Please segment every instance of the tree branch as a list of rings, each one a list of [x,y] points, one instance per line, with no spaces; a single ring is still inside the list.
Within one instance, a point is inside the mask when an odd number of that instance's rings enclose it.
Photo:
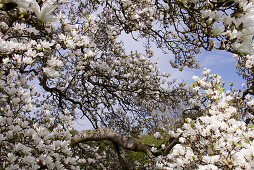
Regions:
[[[108,128],[98,128],[100,129],[88,130],[84,130],[75,135],[72,140],[70,146],[73,147],[79,143],[85,142],[88,141],[97,141],[108,140],[113,142],[120,146],[124,149],[140,152],[144,152],[145,153],[151,158],[155,157],[153,156],[155,155],[151,152],[151,148],[148,145],[135,142],[131,141],[128,141],[126,138],[122,137],[113,130]]]
[[[163,154],[164,156],[168,155],[171,150],[175,145],[179,143],[179,137],[174,139],[172,139],[174,140],[170,142],[170,143],[166,148]]]
[[[113,142],[113,144],[115,147],[118,157],[119,162],[123,170],[130,170],[131,169],[127,162],[125,160],[122,156],[120,151],[121,149],[119,145],[117,143]]]

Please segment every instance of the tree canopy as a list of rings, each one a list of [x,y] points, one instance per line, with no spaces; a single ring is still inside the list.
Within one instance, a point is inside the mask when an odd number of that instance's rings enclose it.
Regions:
[[[1,0],[0,7],[0,162],[0,169],[130,169],[135,168],[156,169],[254,169],[254,130],[253,125],[254,115],[254,48],[253,44],[254,22],[254,1],[247,0],[72,0]],[[204,78],[194,77],[192,87],[187,87],[185,83],[178,83],[170,79],[170,73],[160,72],[156,63],[151,60],[154,56],[151,45],[175,56],[169,66],[181,70],[186,67],[199,69],[200,65],[195,56],[203,49],[209,51],[214,49],[229,51],[236,59],[236,69],[239,75],[246,80],[245,87],[239,90],[225,90],[220,75],[210,74],[209,68],[203,71]],[[126,52],[123,41],[118,38],[123,34],[130,34],[134,40],[145,39],[144,54],[139,51]],[[72,125],[79,114],[86,119],[94,126],[91,130],[76,131]],[[155,137],[156,145],[142,142],[143,134],[150,135],[149,140]],[[144,163],[130,159],[133,154],[142,158]]]

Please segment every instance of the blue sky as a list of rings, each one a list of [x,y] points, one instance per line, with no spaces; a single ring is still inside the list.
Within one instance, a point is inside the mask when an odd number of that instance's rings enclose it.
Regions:
[[[163,54],[161,50],[154,45],[152,49],[155,53],[155,59],[159,58],[159,62],[158,67],[163,72],[168,72],[172,74],[172,78],[177,78],[180,82],[183,80],[190,84],[192,83],[192,75],[202,76],[202,72],[204,68],[211,69],[211,74],[218,74],[222,77],[222,81],[225,82],[225,88],[229,87],[229,82],[233,82],[235,87],[241,88],[244,81],[236,72],[235,63],[235,59],[233,58],[233,54],[228,52],[219,50],[215,50],[209,51],[201,50],[201,53],[196,56],[196,58],[201,64],[201,69],[190,69],[186,68],[181,72],[175,69],[171,68],[169,60],[174,58],[172,54]],[[138,42],[133,40],[131,36],[124,34],[120,38],[124,43],[125,48],[127,52],[133,51],[144,52],[143,45],[144,41],[140,41]]]
[[[242,88],[242,85],[245,81],[237,74],[237,70],[235,67],[236,60],[233,58],[233,54],[228,52],[216,50],[212,51],[202,51],[202,53],[197,56],[200,61],[202,68],[198,70],[194,71],[194,73],[199,74],[200,74],[205,67],[211,69],[211,73],[216,73],[220,75],[225,83],[225,86],[226,90],[229,86],[229,82],[233,82],[234,86],[235,87],[239,89]]]
[[[217,50],[209,51],[203,51],[195,57],[200,63],[202,68],[198,69],[190,69],[186,68],[181,72],[171,68],[169,62],[170,58],[173,58],[173,56],[167,55],[160,53],[160,61],[158,67],[162,70],[160,71],[170,72],[174,78],[177,78],[179,82],[183,80],[186,81],[189,85],[192,81],[192,76],[195,75],[202,77],[202,71],[206,68],[211,69],[211,73],[214,74],[218,74],[222,77],[222,81],[226,83],[225,84],[226,90],[229,86],[229,83],[232,82],[234,83],[234,87],[241,88],[244,81],[237,73],[235,66],[236,61],[233,57],[232,53]]]

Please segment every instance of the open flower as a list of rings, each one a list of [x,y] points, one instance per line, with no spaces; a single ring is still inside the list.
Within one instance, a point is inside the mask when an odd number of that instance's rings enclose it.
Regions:
[[[52,22],[57,21],[57,18],[51,15],[50,14],[54,11],[56,7],[54,5],[47,2],[43,3],[42,8],[40,8],[39,4],[35,1],[37,0],[0,0],[1,1],[5,4],[5,7],[8,3],[8,5],[12,5],[11,8],[12,9],[18,6],[27,10],[31,10],[32,11],[36,14],[37,18],[43,22]]]
[[[42,8],[40,8],[39,4],[35,1],[37,0],[8,0],[10,1],[15,1],[19,7],[24,8],[24,9],[33,11],[36,14],[37,18],[43,22],[52,22],[57,21],[57,18],[51,15],[50,14],[54,11],[56,7],[54,5],[47,2],[43,3]]]
[[[31,8],[36,15],[38,19],[42,21],[43,22],[52,22],[57,21],[57,18],[51,15],[50,14],[54,11],[56,7],[53,5],[47,2],[43,3],[43,5],[41,9],[40,8],[40,7],[37,2],[33,2],[35,3],[32,3]]]

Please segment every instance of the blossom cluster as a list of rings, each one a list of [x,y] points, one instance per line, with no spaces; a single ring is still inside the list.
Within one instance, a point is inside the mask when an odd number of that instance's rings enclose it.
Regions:
[[[204,71],[205,78],[194,77],[193,88],[191,92],[183,88],[184,84],[177,87],[172,87],[174,81],[165,81],[170,75],[159,71],[155,63],[150,60],[153,54],[150,48],[150,40],[155,41],[159,47],[171,50],[182,65],[192,66],[195,62],[192,54],[199,52],[198,48],[190,48],[194,38],[194,46],[199,48],[203,45],[199,36],[181,25],[186,21],[185,12],[197,8],[202,18],[202,31],[207,30],[211,50],[215,45],[214,39],[220,40],[219,48],[227,50],[238,54],[239,67],[243,67],[249,70],[248,74],[253,74],[253,16],[254,8],[253,1],[242,0],[234,2],[241,11],[238,16],[235,10],[235,15],[220,11],[211,11],[214,1],[178,1],[174,5],[151,0],[134,1],[130,0],[105,0],[69,1],[45,0],[41,1],[31,0],[1,0],[0,15],[0,121],[0,169],[76,169],[87,167],[104,168],[108,163],[105,154],[100,152],[98,148],[83,144],[71,148],[71,141],[74,135],[72,125],[76,115],[80,113],[88,119],[94,128],[103,127],[110,127],[122,134],[139,134],[143,129],[154,131],[167,124],[170,119],[170,114],[179,112],[188,104],[204,109],[204,115],[195,120],[187,119],[182,128],[169,134],[173,137],[179,137],[180,144],[176,145],[167,157],[158,157],[158,168],[181,168],[186,167],[203,169],[212,168],[242,168],[249,169],[253,168],[253,127],[238,119],[240,110],[243,102],[248,108],[253,109],[254,105],[253,99],[247,95],[244,101],[239,102],[239,94],[228,92],[224,93],[220,76],[216,75],[209,75],[209,70]],[[139,36],[148,39],[145,54],[137,52],[126,53],[122,42],[117,39],[124,30],[126,33],[139,32]],[[164,31],[157,31],[154,25],[159,22]],[[160,133],[156,133],[155,138],[161,138]],[[180,53],[187,58],[181,60]],[[153,147],[152,152],[157,153],[157,149]],[[174,33],[170,24],[174,24]],[[165,113],[170,110],[169,114]]]
[[[37,22],[38,20],[44,22],[55,21],[55,18],[49,15],[55,8],[50,1],[44,2],[41,9],[36,1],[23,0],[25,1],[0,1],[5,5],[9,3],[17,3],[18,7],[24,9],[11,9],[17,11],[17,15],[13,13],[8,16],[3,6],[0,27],[1,32],[0,43],[1,62],[0,81],[0,161],[0,169],[78,169],[85,165],[91,165],[99,162],[93,159],[92,154],[90,158],[81,158],[78,154],[74,153],[70,145],[73,134],[73,129],[72,124],[74,119],[72,110],[67,108],[63,109],[61,115],[56,114],[54,107],[45,101],[49,94],[41,95],[45,92],[38,85],[38,81],[42,81],[43,77],[47,76],[48,79],[55,79],[60,77],[59,69],[63,66],[63,62],[59,59],[59,55],[53,55],[52,53],[55,49],[60,50],[62,44],[52,39],[48,40],[44,34],[56,34],[57,26],[53,23],[45,23]],[[29,13],[28,11],[34,12],[36,17],[31,16],[32,23],[24,23],[21,14],[22,12]],[[96,148],[84,145],[81,150],[86,150],[87,154],[96,152]],[[80,37],[78,44],[80,45],[88,43]],[[103,166],[97,163],[96,167]],[[49,59],[42,61],[44,57]],[[39,29],[37,24],[41,24]],[[9,24],[10,19],[13,23]]]
[[[130,121],[143,122],[137,117],[130,118],[127,113],[132,110],[141,114],[146,113],[147,109],[160,108],[161,102],[165,101],[169,94],[169,90],[161,88],[161,82],[170,75],[164,73],[160,73],[155,64],[149,60],[144,54],[133,52],[129,54],[125,53],[120,43],[116,41],[114,29],[107,29],[108,37],[101,41],[105,30],[95,25],[98,21],[91,15],[85,15],[85,21],[81,23],[72,23],[62,12],[57,16],[59,23],[50,22],[55,20],[50,15],[55,9],[53,2],[61,7],[66,6],[62,2],[44,1],[40,3],[33,0],[25,0],[23,1],[1,1],[2,5],[0,20],[0,51],[1,55],[0,88],[1,99],[0,112],[0,149],[1,155],[0,159],[1,169],[37,169],[41,168],[50,169],[76,169],[85,166],[103,167],[102,163],[104,153],[96,153],[98,149],[85,145],[70,147],[71,140],[73,136],[72,123],[75,117],[75,112],[82,112],[96,127],[100,123],[105,126],[115,127],[124,132],[132,130]],[[16,3],[17,7],[9,10],[5,9],[8,3]],[[139,128],[143,128],[143,124],[138,124]],[[151,57],[153,53],[147,52]]]
[[[44,2],[42,7],[40,8],[39,4],[35,1],[37,0],[3,0],[1,1],[2,5],[2,9],[9,10],[13,9],[8,9],[9,4],[16,4],[17,7],[22,8],[21,11],[26,11],[28,10],[34,12],[37,18],[43,22],[50,22],[57,21],[57,18],[51,15],[50,15],[55,9],[56,8],[51,1]],[[14,5],[13,5],[14,7],[16,6]]]
[[[206,20],[206,24],[212,26],[212,31],[213,37],[209,40],[210,46],[214,47],[215,45],[214,39],[218,40],[219,49],[224,49],[234,53],[234,57],[237,59],[236,67],[240,70],[240,74],[248,80],[252,79],[254,63],[254,48],[253,44],[254,24],[254,1],[240,0],[242,1],[235,1],[238,10],[233,13],[225,13],[221,11],[217,10],[206,9],[201,11],[202,15],[202,18]]]
[[[203,91],[198,94],[205,100],[203,107],[204,112],[202,116],[194,120],[187,118],[182,127],[175,132],[170,132],[171,136],[175,137],[179,137],[180,144],[175,145],[170,154],[164,157],[157,157],[157,167],[163,169],[176,169],[174,168],[182,169],[186,168],[199,169],[254,169],[254,141],[253,143],[254,135],[254,130],[253,125],[245,123],[243,120],[239,120],[239,109],[234,104],[234,99],[236,95],[230,91],[224,92],[222,83],[221,82],[221,77],[215,74],[209,74],[210,70],[205,69],[203,73],[205,77],[201,79],[195,76],[193,78],[194,80],[193,87],[197,90]],[[250,104],[254,101],[250,96],[245,102],[249,103],[249,106],[254,107]]]
[[[31,112],[35,107],[34,103],[39,96],[34,86],[30,86],[28,82],[29,81],[29,77],[24,76],[17,71],[18,67],[10,67],[16,64],[15,63],[19,64],[23,61],[17,55],[15,59],[21,61],[12,61],[5,59],[4,64],[8,69],[8,74],[4,68],[1,72],[1,79],[0,83],[1,95],[0,104],[1,102],[0,121],[0,151],[1,155],[0,160],[2,169],[38,169],[42,167],[50,169],[60,169],[69,167],[71,169],[78,169],[78,162],[83,160],[73,156],[73,154],[69,147],[72,135],[71,132],[71,126],[73,118],[68,110],[65,110],[65,114],[56,118],[52,113],[52,106],[45,104],[41,105],[41,110],[35,113]]]

